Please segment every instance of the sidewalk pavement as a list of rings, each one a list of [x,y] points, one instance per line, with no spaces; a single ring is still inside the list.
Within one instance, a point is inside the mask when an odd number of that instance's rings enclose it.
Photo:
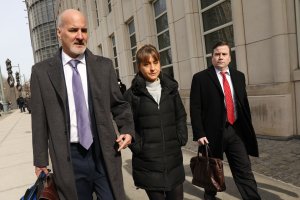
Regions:
[[[26,113],[22,113],[18,110],[14,110],[11,114],[8,114],[4,117],[0,117],[0,200],[17,200],[23,195],[27,188],[31,186],[35,182],[36,178],[34,174],[34,168],[32,164],[31,128],[30,114]],[[255,173],[255,176],[258,184],[259,192],[263,200],[292,200],[300,199],[300,188],[266,176],[261,174]],[[123,163],[124,186],[128,200],[146,200],[147,198],[144,190],[138,189],[134,186],[131,174],[131,155],[130,150],[127,149],[122,151]],[[186,200],[203,199],[203,189],[197,187],[191,184],[192,177],[189,167],[189,159],[196,154],[187,148],[183,150],[184,156],[184,164],[186,172],[186,180],[184,184],[184,199]],[[227,189],[226,192],[218,193],[217,198],[225,200],[236,200],[241,198],[233,181],[228,165],[225,162],[225,173]]]
[[[20,110],[13,110],[11,114],[7,114],[4,118],[0,118],[0,200],[15,200],[19,199],[24,194],[26,189],[35,182],[34,168],[32,162],[31,129],[30,114],[26,113],[20,113]]]

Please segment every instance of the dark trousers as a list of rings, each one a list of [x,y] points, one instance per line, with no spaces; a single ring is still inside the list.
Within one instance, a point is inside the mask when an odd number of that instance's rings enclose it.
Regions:
[[[25,107],[23,106],[19,106],[21,112],[25,112]]]
[[[227,125],[224,130],[223,137],[223,151],[225,152],[232,174],[234,180],[243,200],[259,200],[261,199],[258,193],[257,188],[257,184],[255,180],[254,176],[252,172],[250,160],[244,144],[240,137],[239,137],[237,132],[239,130],[237,125],[231,126],[232,125]],[[206,194],[213,195],[217,193],[209,191],[205,191]]]
[[[94,191],[98,200],[112,200],[114,199],[112,191],[108,180],[103,162],[103,160],[99,159],[95,159],[94,146],[93,146],[88,150],[84,149],[80,144],[75,143],[71,144],[71,149],[72,161],[75,178],[76,183],[77,195],[79,200],[93,200],[93,196]]]
[[[149,200],[183,200],[183,184],[180,184],[170,191],[154,191],[146,190],[146,192],[149,198]]]

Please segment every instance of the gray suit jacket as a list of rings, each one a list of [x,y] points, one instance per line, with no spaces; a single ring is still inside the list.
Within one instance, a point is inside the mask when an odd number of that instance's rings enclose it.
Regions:
[[[61,200],[77,200],[75,183],[70,154],[70,133],[67,92],[61,58],[61,49],[54,57],[36,64],[32,69],[31,79],[32,123],[32,134],[34,165],[40,167],[49,165],[48,152],[49,151],[56,182],[59,194]],[[134,125],[130,105],[124,100],[117,83],[117,79],[110,59],[94,55],[87,49],[85,54],[86,58],[87,74],[89,86],[89,102],[92,103],[94,114],[96,129],[108,175],[115,198],[121,200],[125,199],[125,194],[123,184],[121,166],[121,154],[115,150],[116,145],[115,141],[117,136],[115,132],[112,120],[112,115],[117,125],[120,133],[134,133]]]

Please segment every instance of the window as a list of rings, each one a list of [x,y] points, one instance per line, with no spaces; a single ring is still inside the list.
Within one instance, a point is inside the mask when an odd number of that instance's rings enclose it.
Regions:
[[[230,45],[232,47],[231,52],[231,58],[232,56],[231,63],[228,65],[231,67],[236,68],[236,63],[234,45],[233,24],[232,20],[231,5],[231,0],[200,0],[201,6],[201,10],[203,30],[203,39],[205,46],[205,52],[206,56],[207,66],[211,66],[211,59],[212,49],[215,43],[221,40],[223,41],[227,41]]]
[[[97,0],[94,0],[95,8],[96,18],[97,26],[101,25],[100,24],[100,22],[98,10],[98,5]]]
[[[173,77],[174,77],[172,62],[172,58],[170,42],[169,29],[167,15],[166,0],[155,0],[153,4],[154,10],[156,27],[158,44],[158,50],[160,54],[162,71],[168,74]]]
[[[133,65],[134,73],[137,73],[138,69],[137,70],[136,59],[136,53],[137,49],[136,38],[135,30],[134,21],[133,19],[128,22],[128,27],[130,42],[130,48],[132,57],[132,61]]]
[[[113,34],[111,37],[112,46],[113,54],[113,62],[117,77],[119,78],[119,68],[118,64],[117,51],[115,37]]]
[[[97,55],[103,56],[103,52],[102,45],[101,43],[100,45],[98,45],[97,51]]]
[[[108,6],[109,14],[112,10],[111,3],[111,0],[108,0]]]

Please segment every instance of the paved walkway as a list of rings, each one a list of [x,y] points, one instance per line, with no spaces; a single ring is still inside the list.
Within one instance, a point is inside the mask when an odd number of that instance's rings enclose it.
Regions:
[[[33,184],[36,178],[34,174],[34,169],[32,165],[31,129],[30,113],[22,113],[18,110],[14,110],[11,114],[8,114],[4,117],[0,117],[0,200],[17,200],[24,194],[25,190]],[[288,183],[283,182],[255,172],[255,176],[258,184],[259,190],[263,200],[292,200],[300,199],[300,188]],[[123,173],[127,198],[129,200],[146,200],[147,198],[144,191],[134,186],[131,174],[131,152],[127,149],[122,152],[123,160]],[[189,167],[189,159],[196,154],[192,151],[194,143],[189,142],[184,151],[184,163],[186,171],[186,180],[184,184],[184,200],[202,199],[203,194],[203,190],[191,184],[191,173]],[[227,164],[225,162],[225,172],[227,189],[226,192],[218,193],[218,198],[225,200],[234,200],[241,199],[233,180]],[[289,152],[299,153],[297,143],[285,141],[286,147],[281,149],[276,153],[276,157],[283,158],[280,165],[292,166],[286,159],[284,155],[283,149],[291,149]],[[259,145],[264,145],[261,159],[265,161],[258,161],[260,162],[272,161],[267,155],[271,155],[278,146],[271,141],[265,142],[259,142]],[[269,164],[263,164],[259,163],[254,165],[260,170],[268,171],[273,170],[274,174],[279,174],[277,168],[269,169]],[[282,177],[290,177],[291,171],[282,171]],[[298,180],[300,176],[293,178]]]
[[[25,191],[27,187],[33,184],[35,180],[34,169],[32,163],[31,132],[30,114],[26,113],[22,113],[18,110],[14,110],[13,113],[9,114],[2,119],[2,116],[0,119],[0,200],[15,200],[19,199]]]
[[[259,149],[260,157],[250,157],[253,171],[278,180],[300,187],[300,181],[299,183],[300,175],[300,139],[282,140],[278,140],[263,138],[257,138]],[[192,133],[191,126],[188,126],[189,134],[189,139],[188,143],[184,148],[195,152],[197,149],[197,145],[192,140]]]

